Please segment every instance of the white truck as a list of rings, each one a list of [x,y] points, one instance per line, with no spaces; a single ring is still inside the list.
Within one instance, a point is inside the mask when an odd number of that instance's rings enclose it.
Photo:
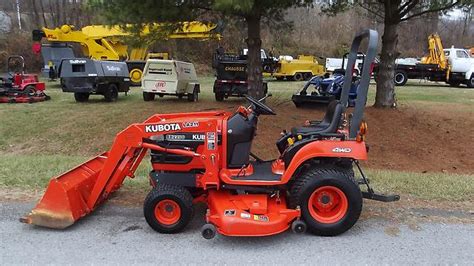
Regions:
[[[468,50],[451,47],[450,49],[444,49],[445,56],[448,58],[448,62],[450,67],[450,71],[448,83],[453,86],[459,86],[462,82],[462,84],[466,84],[469,88],[474,88],[474,58],[470,56]]]
[[[394,82],[396,86],[404,86],[409,79],[426,79],[432,81],[439,81],[448,83],[451,86],[456,87],[463,84],[470,88],[474,88],[474,58],[472,58],[467,50],[452,47],[448,49],[443,49],[444,55],[448,63],[446,68],[441,68],[440,64],[431,63],[433,64],[424,63],[420,60],[416,61],[398,60],[395,67]],[[374,71],[378,71],[377,65]]]
[[[167,95],[177,96],[180,100],[183,96],[187,96],[188,101],[194,102],[198,101],[198,96],[200,92],[200,84],[198,80],[194,66],[192,63],[173,60],[149,59],[145,65],[141,85],[142,83],[143,97],[144,101],[153,101],[156,94],[160,97]]]

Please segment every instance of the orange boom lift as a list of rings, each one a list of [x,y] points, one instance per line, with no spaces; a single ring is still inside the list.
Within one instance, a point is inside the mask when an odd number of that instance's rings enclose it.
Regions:
[[[22,222],[53,228],[66,228],[95,209],[120,187],[126,176],[133,177],[136,169],[148,150],[151,156],[152,170],[149,177],[152,188],[144,203],[144,213],[147,223],[155,230],[161,233],[175,233],[184,229],[192,217],[194,202],[207,203],[206,222],[201,231],[204,238],[211,239],[218,233],[230,236],[263,236],[276,234],[291,228],[296,232],[303,232],[307,229],[316,235],[338,235],[351,228],[357,221],[361,212],[363,198],[385,201],[394,201],[400,198],[396,195],[388,196],[377,194],[371,189],[358,161],[367,159],[367,147],[364,141],[366,126],[362,119],[366,101],[370,75],[370,64],[364,64],[356,105],[350,117],[346,106],[337,101],[331,102],[323,121],[311,121],[304,126],[292,128],[290,132],[284,131],[276,144],[281,156],[274,160],[264,161],[250,151],[260,115],[275,115],[274,111],[262,102],[247,96],[250,106],[240,108],[234,113],[222,111],[154,115],[142,123],[133,124],[118,133],[110,150],[51,180],[43,198],[29,214],[21,218]],[[372,62],[375,56],[378,36],[376,31],[366,30],[354,37],[348,66],[354,65],[360,43],[363,39],[368,38],[367,62]],[[346,83],[340,101],[347,102],[350,83]],[[355,176],[353,165],[360,174],[358,181]],[[361,192],[359,185],[367,186],[366,191]],[[346,71],[346,79],[350,79],[351,71]]]

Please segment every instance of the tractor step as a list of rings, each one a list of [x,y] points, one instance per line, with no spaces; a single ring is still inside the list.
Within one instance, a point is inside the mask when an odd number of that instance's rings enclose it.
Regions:
[[[288,209],[286,205],[286,201],[284,197],[271,197],[267,194],[245,194],[235,195],[223,190],[217,191],[209,191],[208,202],[209,209],[206,218],[207,222],[214,225],[218,233],[229,236],[266,236],[280,233],[288,229],[293,221],[300,217],[300,210],[296,209]]]
[[[363,199],[364,198],[378,201],[385,202],[392,202],[397,201],[401,198],[400,197],[399,195],[388,195],[373,193],[366,192],[362,192]]]

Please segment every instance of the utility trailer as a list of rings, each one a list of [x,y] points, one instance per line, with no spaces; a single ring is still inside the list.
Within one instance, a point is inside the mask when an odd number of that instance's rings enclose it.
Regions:
[[[200,91],[200,84],[198,80],[194,66],[192,63],[172,60],[148,59],[144,69],[144,74],[142,79],[143,101],[153,101],[157,94],[160,98],[166,95],[177,96],[180,100],[183,96],[187,96],[188,101],[193,102],[197,102]]]
[[[59,69],[59,75],[61,79],[61,85],[63,92],[73,92],[76,102],[86,102],[91,94],[103,95],[106,102],[112,102],[117,100],[119,92],[129,92],[130,80],[126,62],[103,61],[84,58],[76,58],[74,59],[63,59]]]

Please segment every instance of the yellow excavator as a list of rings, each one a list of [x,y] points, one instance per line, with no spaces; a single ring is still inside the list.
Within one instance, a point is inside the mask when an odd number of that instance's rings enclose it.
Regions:
[[[129,69],[132,85],[139,85],[141,80],[143,67],[147,58],[155,58],[168,59],[168,53],[148,53],[148,46],[134,47],[129,48],[125,41],[125,37],[129,37],[133,34],[119,26],[93,25],[87,26],[77,31],[72,25],[65,25],[53,29],[45,28],[33,31],[33,41],[40,42],[44,37],[50,44],[67,43],[80,43],[84,56],[99,60],[126,61]],[[183,22],[179,28],[170,34],[165,34],[164,39],[197,39],[204,40],[221,38],[218,25],[211,23],[206,23],[195,21]],[[141,33],[144,36],[157,31],[159,32],[160,28],[167,28],[164,24],[155,23],[149,27],[144,27]]]

